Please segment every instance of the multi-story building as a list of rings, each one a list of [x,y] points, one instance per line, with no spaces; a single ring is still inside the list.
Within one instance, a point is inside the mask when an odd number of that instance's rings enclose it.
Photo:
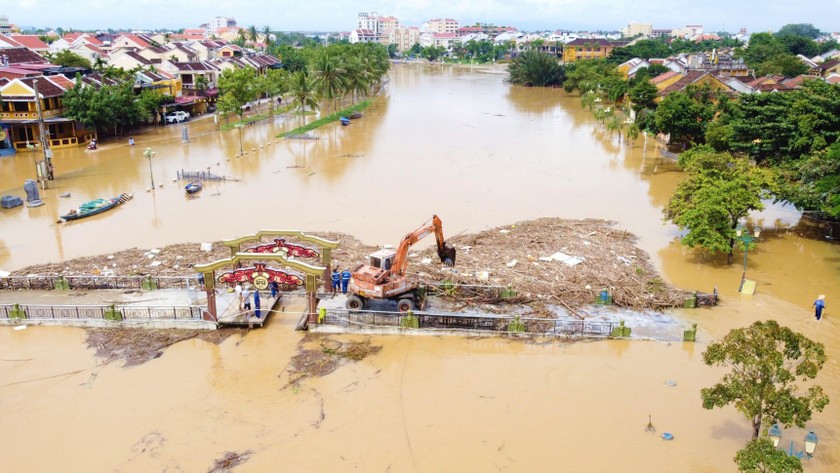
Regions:
[[[0,15],[0,34],[12,33],[12,26],[10,23],[7,15]]]
[[[409,27],[399,26],[390,31],[388,41],[389,39],[389,44],[395,44],[398,51],[403,52],[407,51],[420,42],[420,31],[418,27]]]
[[[233,28],[237,26],[236,20],[232,18],[222,17],[217,16],[208,22],[208,30],[211,32],[216,32],[221,29],[226,28]]]
[[[627,27],[623,28],[621,32],[623,36],[628,38],[640,35],[647,37],[651,36],[652,32],[652,25],[649,23],[642,23],[630,22]]]
[[[617,45],[608,40],[599,38],[580,38],[570,42],[564,46],[563,57],[564,62],[569,63],[579,60],[596,59],[602,59],[607,57]]]
[[[442,19],[438,18],[439,19],[430,19],[425,25],[425,31],[440,33],[457,33],[459,28],[457,20],[446,18]]]
[[[380,18],[377,12],[359,12],[357,19],[357,29],[362,30],[368,30],[376,34],[380,34]]]

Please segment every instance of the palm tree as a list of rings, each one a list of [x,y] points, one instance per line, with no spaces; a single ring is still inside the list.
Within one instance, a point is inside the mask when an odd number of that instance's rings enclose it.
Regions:
[[[289,85],[289,89],[293,97],[293,104],[299,108],[301,113],[301,121],[303,121],[303,114],[307,106],[313,110],[318,108],[318,97],[314,81],[306,69],[293,74]]]
[[[314,82],[317,89],[321,96],[329,101],[331,105],[335,105],[335,100],[342,95],[347,90],[348,78],[347,70],[342,63],[341,58],[333,55],[328,50],[324,50],[324,52],[318,55],[313,62],[314,76]],[[328,107],[328,111],[332,111],[332,107]]]
[[[266,25],[262,27],[262,33],[264,37],[265,49],[267,52],[270,48],[272,40],[271,39],[272,29],[270,26]]]
[[[164,43],[167,44],[171,42],[171,36],[169,32],[166,32],[164,35]]]
[[[256,44],[258,39],[258,33],[257,29],[255,25],[251,25],[248,29],[247,38],[248,39],[252,42],[252,46]]]
[[[199,95],[204,95],[204,92],[208,89],[209,81],[205,75],[198,75],[195,79],[195,88]]]

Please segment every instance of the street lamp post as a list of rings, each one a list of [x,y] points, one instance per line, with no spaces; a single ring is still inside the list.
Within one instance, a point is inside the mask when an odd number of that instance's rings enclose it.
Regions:
[[[155,185],[153,177],[152,166],[152,159],[155,155],[156,153],[150,148],[146,148],[144,152],[144,157],[148,158],[149,164],[150,175],[151,185],[151,189],[153,190],[155,189]]]
[[[243,155],[242,133],[242,131],[243,127],[244,129],[244,125],[240,124],[238,124],[234,125],[238,128],[239,132],[239,147],[240,151],[239,156]]]
[[[761,229],[756,227],[752,235],[743,231],[744,230],[740,228],[736,230],[736,236],[738,240],[742,242],[744,253],[744,259],[742,276],[741,283],[741,290],[746,279],[747,257],[749,248],[752,243],[760,237]]]

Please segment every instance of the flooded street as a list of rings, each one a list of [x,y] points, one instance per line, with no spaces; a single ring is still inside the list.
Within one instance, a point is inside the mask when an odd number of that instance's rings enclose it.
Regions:
[[[525,89],[504,84],[502,71],[401,64],[393,67],[388,90],[349,127],[333,125],[315,130],[321,140],[277,140],[273,137],[300,124],[300,117],[281,117],[242,129],[242,145],[249,155],[239,158],[239,131],[216,132],[212,117],[195,119],[187,125],[190,143],[181,143],[180,125],[160,127],[134,135],[137,145],[130,148],[126,139],[103,141],[98,151],[57,150],[54,159],[57,178],[42,195],[45,207],[0,211],[0,270],[141,246],[231,238],[265,229],[344,231],[372,244],[391,244],[435,213],[441,216],[447,236],[543,216],[608,218],[634,234],[668,281],[685,289],[720,290],[724,303],[713,310],[673,311],[675,318],[700,326],[697,344],[616,341],[570,344],[447,337],[373,337],[382,352],[321,378],[304,380],[299,388],[286,387],[285,370],[302,335],[293,331],[300,307],[290,306],[263,329],[215,345],[195,339],[169,347],[162,357],[139,367],[98,366],[81,329],[30,327],[22,332],[0,326],[0,436],[22,440],[4,451],[4,469],[11,471],[207,471],[226,451],[255,452],[240,471],[369,471],[537,471],[563,466],[573,471],[664,471],[678,465],[683,472],[735,471],[732,458],[751,436],[748,422],[732,408],[704,411],[698,393],[718,380],[724,371],[704,367],[699,357],[707,344],[732,329],[771,317],[827,346],[829,361],[817,380],[833,401],[807,425],[820,436],[816,457],[803,465],[806,472],[835,472],[840,464],[840,325],[833,315],[840,302],[840,246],[798,236],[796,211],[776,205],[752,219],[764,229],[748,259],[747,276],[758,281],[756,296],[737,294],[743,261],[738,251],[733,265],[680,247],[676,228],[661,221],[661,210],[681,176],[674,163],[661,160],[653,139],[621,145],[582,108],[578,97],[556,90]],[[133,201],[102,215],[69,224],[55,224],[58,216],[90,199],[135,192]],[[0,158],[0,193],[23,195],[22,182],[35,174],[31,154]],[[171,182],[178,170],[205,170],[240,180],[207,184],[198,198],[186,199],[182,184]],[[827,295],[827,318],[817,325],[809,307],[818,293]],[[782,442],[802,449],[803,429],[786,429]],[[149,163],[142,154],[148,146],[157,153],[151,164],[155,182],[164,186],[151,193]],[[650,414],[657,431],[675,434],[670,443],[644,431]]]

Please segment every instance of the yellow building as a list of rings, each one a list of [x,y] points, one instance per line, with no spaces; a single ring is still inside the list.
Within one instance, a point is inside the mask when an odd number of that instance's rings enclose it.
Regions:
[[[36,78],[20,78],[11,80],[0,88],[0,93],[3,97],[0,117],[3,127],[9,130],[9,141],[15,150],[26,150],[28,145],[39,143],[39,118],[35,95],[36,80],[41,110],[41,114],[50,148],[58,148],[76,146],[87,142],[94,136],[93,132],[85,129],[72,120],[60,116],[64,111],[62,98],[66,90],[74,84],[62,75]]]
[[[591,38],[586,39],[580,38],[569,43],[564,46],[563,57],[564,62],[569,63],[579,60],[600,59],[606,58],[616,47],[614,43],[608,40],[599,38],[595,39]]]

